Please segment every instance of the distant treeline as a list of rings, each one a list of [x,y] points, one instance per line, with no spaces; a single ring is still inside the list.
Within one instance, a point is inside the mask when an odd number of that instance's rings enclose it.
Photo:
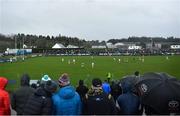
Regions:
[[[105,42],[110,42],[114,44],[120,42],[137,42],[143,45],[144,44],[148,42],[168,42],[179,43],[180,45],[180,38],[168,37],[169,38],[157,37],[132,37],[117,39],[110,39],[107,41],[101,41],[97,40],[87,41],[86,40],[75,37],[61,36],[63,35],[53,36],[34,35],[32,35],[26,34],[28,35],[22,34],[8,35],[0,34],[0,51],[3,51],[7,49],[5,48],[22,48],[23,44],[23,43],[28,46],[39,48],[50,48],[56,43],[60,43],[64,45],[65,46],[69,45],[73,45],[86,48],[90,48],[93,45],[104,45],[107,43]]]
[[[156,42],[176,42],[180,43],[180,38],[176,38],[172,37],[174,36],[165,38],[163,37],[137,37],[133,36],[133,37],[124,38],[120,39],[111,39],[107,41],[110,42],[114,44],[120,42],[140,42],[144,43],[153,42],[151,41]]]

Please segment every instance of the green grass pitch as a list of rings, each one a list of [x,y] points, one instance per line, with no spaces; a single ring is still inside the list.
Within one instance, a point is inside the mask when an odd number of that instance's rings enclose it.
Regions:
[[[49,56],[47,57],[43,56],[41,57],[32,58],[26,59],[23,63],[23,61],[11,63],[0,63],[0,76],[2,76],[6,77],[11,80],[17,80],[16,84],[13,84],[7,86],[8,90],[12,90],[16,89],[19,85],[19,81],[21,76],[23,73],[27,73],[30,75],[31,79],[35,79],[39,80],[44,74],[48,74],[53,80],[57,80],[63,72],[64,73],[68,73],[70,77],[71,82],[74,86],[78,85],[78,81],[79,79],[83,79],[88,86],[90,86],[92,78],[98,77],[102,79],[102,80],[106,79],[107,72],[111,72],[113,75],[112,79],[119,79],[126,75],[130,75],[134,73],[136,71],[140,71],[141,75],[147,72],[165,72],[169,74],[178,78],[180,78],[180,56],[169,56],[169,60],[166,59],[166,56],[145,56],[144,58],[144,62],[142,62],[139,58],[139,56],[94,56],[93,58],[90,56]],[[95,63],[94,68],[91,67],[93,61]],[[74,58],[76,61],[75,65],[72,62]],[[72,64],[68,64],[68,60],[70,60]],[[120,64],[118,59],[122,59],[121,60]],[[84,67],[82,67],[82,63],[84,63]],[[64,60],[64,62],[62,62],[62,57]]]

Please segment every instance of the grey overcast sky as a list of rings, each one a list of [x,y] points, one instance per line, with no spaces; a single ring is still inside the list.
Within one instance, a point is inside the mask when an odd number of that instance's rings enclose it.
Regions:
[[[126,38],[130,36],[136,36],[167,37],[169,36],[180,37],[180,0],[0,0],[0,33],[7,34],[14,34],[19,33],[43,35],[52,35],[56,36],[60,34],[63,35],[75,37],[79,37],[80,39],[93,40],[106,40],[114,38]]]

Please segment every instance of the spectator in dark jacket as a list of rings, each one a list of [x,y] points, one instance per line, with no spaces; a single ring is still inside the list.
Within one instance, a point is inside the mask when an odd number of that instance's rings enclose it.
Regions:
[[[29,84],[30,78],[28,74],[23,74],[25,75],[22,75],[20,83],[21,83],[21,87],[14,92],[11,97],[11,103],[12,109],[14,109],[17,113],[18,115],[22,115],[23,113],[23,109],[29,97],[30,96],[34,93],[34,89],[29,86]]]
[[[84,106],[83,102],[85,98],[86,93],[88,92],[88,88],[84,85],[84,81],[83,80],[79,80],[79,85],[76,89],[77,93],[80,95],[82,103],[82,114],[84,114]]]
[[[114,81],[112,81],[110,88],[111,86],[111,94],[113,97],[115,101],[116,101],[120,94],[122,94],[122,90],[120,85],[118,85],[120,84]]]
[[[37,84],[33,83],[31,84],[31,88],[36,89],[37,89]]]
[[[122,86],[123,94],[120,95],[117,100],[117,105],[120,110],[120,113],[124,115],[137,115],[142,113],[141,105],[140,102],[140,98],[131,91],[132,90],[131,88],[131,84],[128,82],[126,82],[122,84]]]
[[[103,92],[102,88],[102,84],[101,80],[97,78],[98,79],[93,79],[92,82],[92,86],[90,90],[88,92],[86,96],[86,98],[84,102],[84,105],[86,114],[91,115],[112,115],[117,113],[115,104],[113,97],[109,94],[109,95],[104,92]]]
[[[85,97],[85,94],[88,92],[88,88],[84,85],[84,81],[83,80],[79,80],[79,85],[76,89],[76,91],[77,91],[81,98],[82,101]]]
[[[52,114],[52,99],[51,101],[52,93],[57,87],[57,86],[54,82],[49,80],[49,81],[46,82],[46,84],[44,84],[44,87],[41,87],[37,88],[37,89],[33,95],[32,94],[28,100],[27,104],[25,106],[23,114],[26,115],[48,115]]]

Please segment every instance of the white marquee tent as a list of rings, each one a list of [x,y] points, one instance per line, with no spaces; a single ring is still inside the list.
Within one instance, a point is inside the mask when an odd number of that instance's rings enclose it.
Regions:
[[[56,43],[52,48],[56,49],[59,48],[65,48],[64,45],[60,44],[61,43]]]

